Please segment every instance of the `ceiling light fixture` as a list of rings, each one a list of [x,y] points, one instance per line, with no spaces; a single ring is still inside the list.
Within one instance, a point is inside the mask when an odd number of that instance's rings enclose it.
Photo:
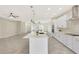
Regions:
[[[12,18],[16,18],[20,16],[16,16],[12,13],[10,13],[9,17]]]
[[[33,14],[32,17],[31,21],[34,25],[35,23],[35,21],[33,20],[35,16],[35,14],[34,7],[32,6],[30,6],[31,9]]]
[[[48,10],[51,10],[51,8],[48,8]]]
[[[59,8],[59,10],[62,10],[62,8]]]

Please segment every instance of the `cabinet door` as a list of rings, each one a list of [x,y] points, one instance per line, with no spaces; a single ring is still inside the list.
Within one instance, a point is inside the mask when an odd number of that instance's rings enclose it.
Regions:
[[[75,38],[74,40],[73,38],[73,50],[77,53],[79,53],[79,38]]]
[[[72,49],[73,45],[73,37],[71,36],[66,36],[65,39],[65,45],[71,49]]]
[[[73,45],[73,44],[72,40],[73,42],[73,37],[71,36],[66,35],[62,34],[57,34],[56,36],[57,40],[64,44],[66,46],[70,48],[71,50]]]
[[[47,36],[41,37],[43,36],[37,36],[33,37],[30,37],[29,42],[29,50],[30,48],[29,53],[32,54],[48,54],[48,37]]]
[[[63,42],[63,40],[64,36],[62,34],[58,33],[56,36],[57,40],[61,42]]]
[[[66,41],[66,36],[65,35],[61,35],[61,39],[60,37],[61,42],[65,45],[67,40]]]
[[[61,42],[66,46],[71,49],[72,49],[72,45],[73,41],[72,43],[73,37],[72,36],[62,35],[60,39]]]

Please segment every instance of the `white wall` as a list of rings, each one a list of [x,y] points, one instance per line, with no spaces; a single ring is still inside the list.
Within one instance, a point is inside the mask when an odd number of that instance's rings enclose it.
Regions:
[[[25,33],[26,32],[25,27],[25,22],[23,22],[19,21],[18,23],[17,21],[17,30],[18,34]]]
[[[16,30],[17,29],[16,24],[17,26],[16,22],[9,21],[5,20],[0,20],[0,38],[3,38],[15,35],[17,33]]]
[[[17,21],[12,21],[1,19],[0,20],[0,38],[4,38],[12,36],[17,34],[26,33],[27,31],[25,28],[25,22]]]

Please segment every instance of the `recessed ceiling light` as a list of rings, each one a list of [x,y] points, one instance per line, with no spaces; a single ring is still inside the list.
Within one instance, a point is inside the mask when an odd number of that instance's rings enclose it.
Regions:
[[[59,10],[62,10],[62,8],[59,8]]]
[[[51,10],[51,8],[48,8],[48,10]]]
[[[56,14],[53,14],[53,16],[56,16]]]

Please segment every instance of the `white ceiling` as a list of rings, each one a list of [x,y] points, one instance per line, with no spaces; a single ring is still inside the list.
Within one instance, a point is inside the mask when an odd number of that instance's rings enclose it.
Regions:
[[[34,5],[33,8],[34,6],[35,15],[34,20],[43,20],[48,21],[46,20],[52,19],[50,18],[58,15],[59,15],[68,10],[71,9],[72,5]],[[27,21],[31,19],[32,17],[32,10],[29,5],[0,5],[0,17],[6,18],[10,19],[9,16],[11,12],[15,13],[13,14],[20,17],[15,20]]]

